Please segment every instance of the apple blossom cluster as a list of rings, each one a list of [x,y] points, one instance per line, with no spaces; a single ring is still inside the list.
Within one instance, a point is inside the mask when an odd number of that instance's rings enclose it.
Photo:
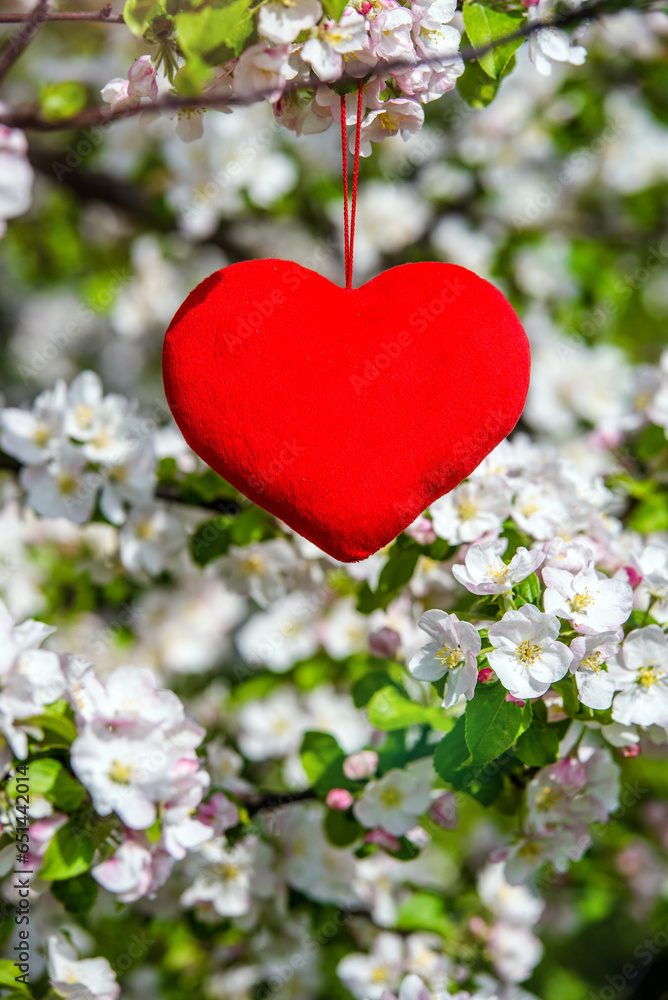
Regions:
[[[69,748],[70,768],[90,798],[91,809],[97,817],[113,817],[111,828],[119,846],[110,857],[100,857],[91,869],[95,879],[125,902],[155,891],[167,878],[174,863],[238,821],[238,809],[221,791],[203,801],[211,782],[196,753],[206,731],[186,715],[181,700],[170,690],[157,689],[153,672],[131,666],[118,667],[103,684],[91,663],[79,656],[38,648],[55,629],[32,619],[15,626],[4,604],[0,602],[0,625],[3,634],[0,685],[0,715],[3,777],[10,771],[13,761],[27,760],[30,740],[39,745],[51,726],[66,725],[63,709],[71,712],[76,735]],[[66,816],[49,808],[40,812],[40,824],[33,825],[31,854],[27,855],[39,866],[48,865],[49,842],[67,820]]]
[[[343,77],[365,80],[362,102],[361,153],[368,157],[372,144],[399,134],[405,139],[419,131],[424,123],[423,105],[454,89],[465,68],[459,53],[460,30],[452,24],[457,5],[454,0],[353,0],[344,8],[338,21],[325,15],[320,0],[269,0],[258,7],[257,28],[259,39],[218,70],[215,80],[204,88],[205,95],[228,96],[242,102],[269,101],[280,124],[299,135],[319,133],[341,122],[340,93],[332,86]],[[113,78],[100,92],[113,111],[135,108],[143,101],[149,105],[158,98],[158,75],[149,55],[143,55],[133,63],[126,78]],[[541,74],[550,75],[553,62],[581,65],[587,53],[582,45],[572,45],[570,36],[561,29],[551,28],[533,32],[529,44],[529,56]],[[187,142],[202,136],[202,115],[194,108],[177,112],[176,133]],[[542,0],[527,7],[528,24],[550,20],[553,11],[550,0]],[[346,125],[354,125],[357,118],[357,93],[346,95]]]
[[[104,395],[100,378],[92,371],[83,371],[68,386],[61,380],[37,397],[31,409],[5,407],[0,417],[0,449],[23,464],[19,479],[26,492],[27,502],[40,516],[52,518],[64,517],[78,525],[90,521],[99,503],[99,511],[108,522],[122,526],[119,535],[119,552],[122,563],[130,571],[157,575],[184,545],[185,535],[181,522],[153,499],[156,480],[156,422],[139,416],[136,404],[115,393]]]

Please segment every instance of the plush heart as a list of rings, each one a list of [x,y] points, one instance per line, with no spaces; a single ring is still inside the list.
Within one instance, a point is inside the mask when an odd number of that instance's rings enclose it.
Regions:
[[[437,498],[455,488],[513,428],[522,411],[529,384],[530,359],[527,338],[510,304],[495,287],[462,267],[438,263],[407,264],[388,270],[358,289],[347,290],[294,263],[272,259],[238,263],[212,274],[189,295],[170,324],[163,349],[163,375],[168,404],[188,444],[216,471],[248,497],[340,561],[360,561],[392,540]]]

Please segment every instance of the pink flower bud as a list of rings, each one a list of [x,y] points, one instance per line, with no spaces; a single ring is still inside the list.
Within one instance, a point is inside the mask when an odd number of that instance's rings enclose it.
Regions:
[[[352,795],[348,790],[340,788],[333,788],[327,793],[326,800],[326,804],[330,809],[344,811],[350,808],[354,800]]]
[[[376,772],[378,764],[378,754],[372,750],[363,750],[349,756],[344,760],[343,767],[343,771],[346,777],[350,780],[363,780],[373,776]]]
[[[484,940],[488,935],[488,928],[484,919],[480,915],[476,915],[471,917],[468,924],[469,929],[473,935]]]
[[[638,571],[638,570],[631,566],[624,566],[622,568],[628,579],[628,582],[631,587],[635,589],[642,581],[643,577]]]
[[[373,9],[373,3],[366,0],[361,5],[360,9],[361,13],[365,16]]]
[[[445,792],[433,801],[429,810],[429,817],[441,828],[450,830],[455,829],[458,819],[457,801],[455,796],[449,792]]]
[[[392,852],[397,852],[400,848],[400,842],[398,838],[379,827],[373,830],[369,831],[365,837],[365,842],[374,844],[384,850]]]
[[[641,752],[641,748],[639,743],[635,743],[623,747],[619,750],[622,756],[628,758],[633,758],[638,756]]]
[[[372,654],[380,658],[395,659],[400,643],[400,636],[396,631],[388,627],[383,627],[378,631],[370,634],[368,640],[369,648]]]
[[[156,72],[149,55],[142,55],[132,65],[128,73],[129,89],[129,95],[135,97],[147,97],[152,100],[156,100],[158,96],[158,86],[156,76]]]
[[[404,530],[406,534],[421,545],[428,545],[435,541],[437,537],[434,531],[432,522],[425,515],[421,515]]]
[[[509,692],[507,692],[505,700],[509,703],[514,703],[520,706],[520,707],[524,707],[527,701],[517,698]]]
[[[491,667],[484,667],[479,670],[478,677],[478,682],[484,684],[489,683],[495,680],[495,674]]]

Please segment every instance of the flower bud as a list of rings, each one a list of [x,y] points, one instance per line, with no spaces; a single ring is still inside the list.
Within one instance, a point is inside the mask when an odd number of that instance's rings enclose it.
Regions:
[[[458,821],[458,814],[456,797],[451,792],[445,792],[437,797],[432,803],[428,814],[431,820],[443,829],[453,830],[456,826]]]
[[[437,537],[434,531],[432,521],[424,515],[421,515],[404,530],[405,535],[406,534],[421,545],[428,545],[435,541]]]
[[[372,654],[380,658],[391,659],[395,659],[400,643],[400,636],[396,631],[388,627],[383,627],[378,631],[370,634],[368,640],[368,645]]]
[[[348,790],[340,788],[333,788],[327,793],[326,800],[326,804],[330,809],[344,811],[350,808],[354,800],[352,795]]]
[[[480,669],[478,675],[478,682],[483,683],[483,684],[492,682],[495,678],[495,674],[491,667],[485,667]]]
[[[509,703],[514,703],[522,708],[526,705],[526,701],[521,699],[517,698],[509,692],[507,692],[505,700]]]
[[[362,780],[371,777],[375,774],[378,764],[378,754],[372,750],[363,750],[349,756],[344,760],[343,767],[344,775],[350,780]]]
[[[401,844],[398,838],[379,827],[373,830],[369,831],[365,837],[365,842],[373,844],[387,851],[396,852],[400,849]]]

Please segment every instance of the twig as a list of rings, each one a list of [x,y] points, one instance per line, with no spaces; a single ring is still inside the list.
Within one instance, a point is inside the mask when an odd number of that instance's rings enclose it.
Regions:
[[[51,22],[96,22],[112,24],[125,24],[123,14],[113,14],[111,4],[107,4],[98,11],[54,11],[46,13],[42,19],[42,23]],[[11,13],[0,13],[0,22],[5,24],[24,23],[30,18],[31,14]]]
[[[103,173],[79,169],[56,173],[57,168],[62,167],[61,161],[55,157],[54,152],[41,148],[31,147],[28,155],[30,162],[35,169],[53,181],[55,177],[83,200],[100,201],[113,206],[154,229],[165,232],[173,231],[175,224],[173,216],[166,216],[163,211],[154,211],[151,201],[145,194],[132,185]],[[234,263],[249,259],[247,251],[228,234],[223,224],[201,242],[217,246],[223,250],[229,262]]]
[[[48,10],[51,0],[38,0],[37,4],[30,13],[21,19],[22,27],[9,38],[0,57],[0,82],[2,81],[48,17]]]
[[[202,94],[186,97],[169,93],[151,104],[113,110],[108,107],[89,108],[69,118],[54,122],[44,120],[36,111],[10,111],[0,116],[0,123],[12,127],[42,131],[55,131],[104,125],[148,112],[177,111],[187,108],[205,108],[245,106],[267,98],[272,91],[267,90],[256,92],[244,98],[233,95]],[[466,47],[458,53],[464,61],[473,61],[486,53],[516,40],[528,38],[539,31],[571,26],[606,12],[607,7],[612,14],[618,10],[618,0],[591,0],[591,2],[547,20],[524,24],[516,31],[477,48]],[[456,58],[457,52],[408,62],[404,60],[381,62],[368,72],[370,76],[423,66],[436,67]],[[287,85],[283,93],[287,96],[298,90],[318,88],[323,82],[312,74],[308,81]],[[636,4],[629,4],[629,8],[641,10],[652,5],[653,0],[643,0]],[[336,83],[359,83],[358,79],[343,75]]]
[[[259,811],[273,811],[287,805],[297,802],[313,800],[317,798],[315,791],[311,788],[296,792],[274,793],[267,793],[257,796],[255,800],[247,804],[247,809],[250,816],[256,815]]]

